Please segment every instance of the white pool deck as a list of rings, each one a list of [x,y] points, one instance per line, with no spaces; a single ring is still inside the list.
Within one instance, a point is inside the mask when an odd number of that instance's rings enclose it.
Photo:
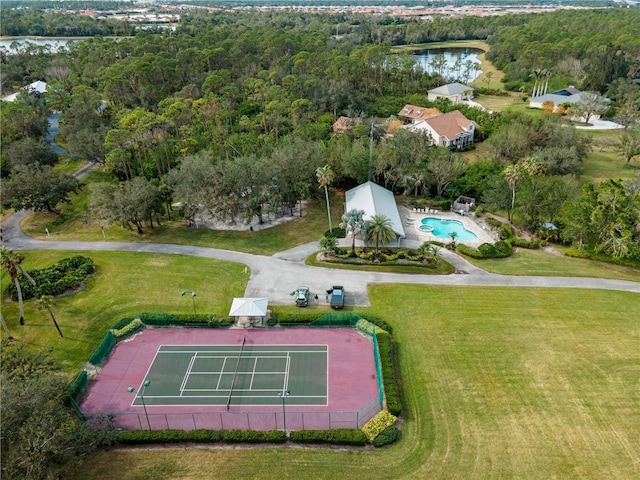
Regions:
[[[452,239],[438,237],[419,229],[422,219],[427,218],[435,218],[445,220],[456,220],[462,223],[466,229],[472,232],[477,236],[476,240],[468,241],[456,239],[456,242],[475,248],[484,243],[496,243],[499,239],[497,235],[490,226],[487,225],[482,218],[475,217],[473,213],[466,215],[460,215],[450,211],[440,211],[436,209],[424,209],[421,211],[416,211],[412,208],[401,206],[397,206],[400,213],[407,238],[401,240],[401,245],[405,244],[409,246],[417,240],[420,244],[426,241],[437,241],[449,243]]]

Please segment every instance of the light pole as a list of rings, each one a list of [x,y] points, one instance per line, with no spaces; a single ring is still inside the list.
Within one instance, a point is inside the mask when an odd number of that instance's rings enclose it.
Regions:
[[[183,296],[190,292],[192,299],[194,314],[194,321],[196,318],[196,308],[195,301],[196,293],[192,291],[182,291],[180,295]]]
[[[151,432],[151,427],[146,406],[144,399],[144,394],[147,387],[151,384],[151,380],[146,380],[142,385],[141,391],[140,392],[140,396],[143,406],[148,426],[148,428]],[[133,393],[137,390],[133,387],[128,387],[128,392]]]
[[[283,431],[285,432],[285,436],[287,434],[286,423],[286,407],[285,409],[286,398],[290,395],[290,391],[288,390],[282,390],[284,391],[278,393],[282,400],[283,416]]]

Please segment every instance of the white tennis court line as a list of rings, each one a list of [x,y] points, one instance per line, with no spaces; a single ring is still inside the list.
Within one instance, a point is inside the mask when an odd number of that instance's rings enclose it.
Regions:
[[[219,390],[221,380],[223,376],[222,373],[224,370],[227,360],[229,357],[225,357],[222,368],[221,372],[219,372],[219,376],[218,381],[216,385],[216,390]]]
[[[290,353],[326,353],[326,360],[327,364],[326,395],[290,395],[290,399],[296,398],[325,399],[324,404],[313,404],[309,406],[328,406],[329,392],[329,344],[320,345],[314,344],[302,345],[296,344],[276,345],[269,345],[269,347],[288,347],[311,346],[324,348],[308,350],[276,350],[252,351],[250,356],[243,356],[243,358],[251,358],[257,353],[264,353],[259,358],[283,358],[282,354],[286,352],[286,372],[256,372],[257,376],[261,373],[280,374],[285,374],[284,388],[288,386],[290,364],[291,360]],[[196,350],[172,351],[162,350],[163,347],[176,347],[184,345],[160,345],[148,367],[143,380],[147,377],[159,353],[173,353],[192,354],[192,360],[185,375],[206,374],[220,374],[216,389],[219,389],[222,372],[189,372],[195,357],[200,353],[217,353],[210,350]],[[145,395],[145,398],[169,399],[180,398],[223,398],[227,396],[205,395],[198,396],[194,395],[185,396],[179,395]],[[152,406],[164,407],[181,406],[206,406],[202,404],[190,404],[181,403],[177,404],[157,404]],[[229,355],[222,355],[206,356],[202,355],[197,358],[224,358],[223,370]],[[217,390],[185,389],[181,388],[181,392],[198,391],[215,391]],[[208,347],[230,347],[226,345],[192,345],[195,347],[199,346]],[[272,399],[271,396],[254,395],[246,398],[265,398]],[[135,406],[135,400],[139,397],[137,392],[130,406]],[[262,405],[255,404],[251,406],[273,406],[269,403]],[[270,390],[262,389],[266,391],[276,393],[282,390]],[[253,391],[240,389],[235,391]],[[221,391],[227,392],[229,388]],[[272,354],[280,354],[275,356]]]
[[[254,360],[254,362],[250,384],[250,389],[252,389],[253,385],[254,378],[255,378],[257,362],[257,357],[255,357]]]
[[[198,354],[198,352],[196,352],[191,358],[190,362],[188,366],[182,381],[180,388],[180,395],[181,397],[183,392],[187,381],[190,375],[190,373],[196,358]]]
[[[286,353],[325,353],[329,350],[251,350],[249,351],[245,349],[244,351],[249,353],[247,355],[243,355],[243,357],[259,354],[262,356],[275,355],[282,355]],[[212,351],[188,350],[180,351],[172,350],[170,351],[159,351],[158,354],[193,354],[197,351],[200,355],[200,358],[206,358],[204,354],[214,355],[210,358],[216,358],[216,356],[234,356],[228,354],[237,354],[237,351],[227,350]]]

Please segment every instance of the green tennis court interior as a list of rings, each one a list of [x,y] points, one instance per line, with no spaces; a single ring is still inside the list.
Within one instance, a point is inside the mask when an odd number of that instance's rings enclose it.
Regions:
[[[160,345],[144,380],[150,383],[144,390],[138,389],[133,405],[140,406],[144,400],[146,405],[160,406],[223,405],[276,405],[280,403],[283,394],[287,394],[287,405],[327,405],[328,349],[326,345],[204,345],[200,346],[180,345]]]

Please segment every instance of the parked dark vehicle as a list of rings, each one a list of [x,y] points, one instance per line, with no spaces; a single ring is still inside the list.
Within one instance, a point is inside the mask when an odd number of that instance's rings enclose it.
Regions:
[[[330,306],[334,309],[342,309],[344,306],[344,290],[343,286],[333,286],[332,289]]]
[[[296,303],[298,307],[303,307],[308,305],[309,289],[309,287],[304,286],[300,286],[296,291]]]

